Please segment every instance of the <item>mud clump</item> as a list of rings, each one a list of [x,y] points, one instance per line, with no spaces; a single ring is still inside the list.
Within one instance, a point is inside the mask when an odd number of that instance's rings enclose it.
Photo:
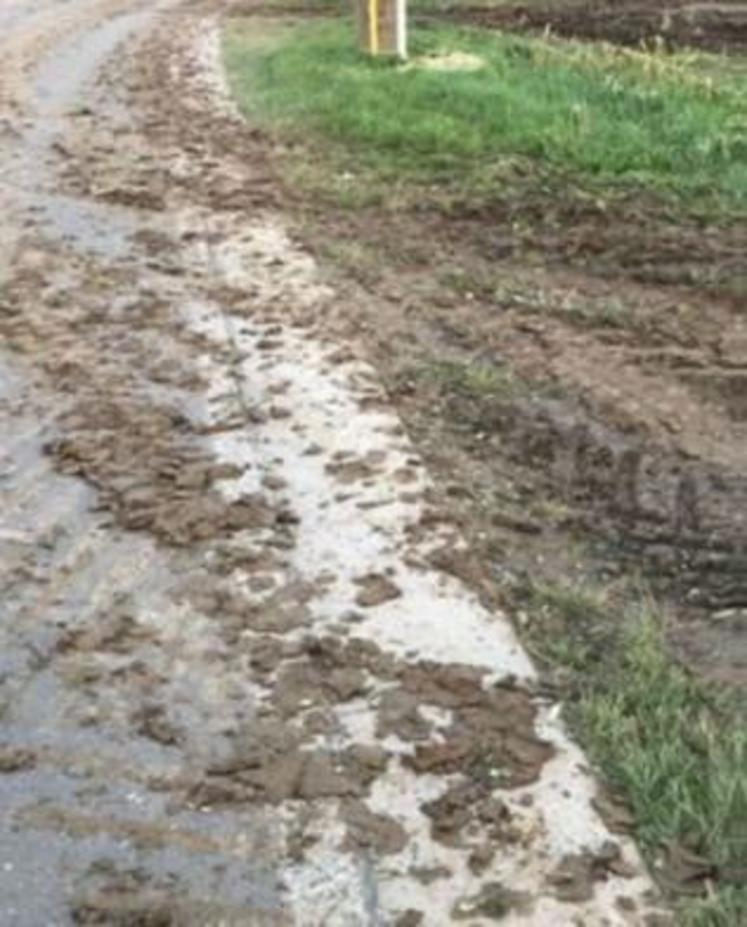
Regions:
[[[292,800],[311,800],[321,798],[341,798],[358,796],[364,793],[363,785],[355,780],[346,767],[344,757],[326,753],[300,749],[297,744],[282,750],[270,751],[245,762],[242,768],[235,768],[228,772],[219,765],[208,771],[205,780],[194,787],[188,795],[188,803],[198,807],[254,803],[278,804]]]
[[[375,607],[400,597],[402,593],[400,589],[393,581],[383,574],[372,573],[358,578],[354,581],[360,590],[357,594],[355,601],[360,607],[369,608]]]
[[[105,652],[120,655],[128,654],[140,644],[153,640],[153,632],[139,622],[123,604],[121,609],[114,608],[110,613],[102,617],[95,626],[82,628],[71,628],[63,633],[57,643],[57,649],[59,653],[78,652],[92,653]]]
[[[460,900],[453,908],[452,915],[456,920],[462,920],[478,917],[482,917],[492,920],[500,920],[507,916],[512,910],[527,912],[531,905],[529,896],[524,893],[514,891],[495,881],[488,883],[474,896]]]
[[[74,923],[83,927],[178,927],[180,920],[171,901],[155,898],[151,899],[127,897],[117,898],[105,892],[93,893],[84,894],[72,907],[71,914]]]
[[[570,903],[587,901],[593,897],[595,882],[605,880],[612,874],[630,878],[634,873],[622,858],[619,845],[611,841],[606,843],[595,853],[582,853],[565,856],[547,878],[557,899]]]
[[[366,674],[359,668],[342,666],[333,668],[327,673],[322,668],[307,660],[289,662],[279,670],[278,677],[273,692],[274,703],[281,714],[287,717],[293,716],[303,709],[312,705],[318,707],[327,704],[345,702],[365,695],[368,689]]]
[[[0,745],[0,774],[5,774],[26,771],[33,768],[37,762],[37,755],[35,751],[30,749],[11,745]]]
[[[375,463],[363,458],[349,457],[335,459],[325,465],[325,471],[331,475],[338,481],[345,485],[349,485],[359,482],[364,482],[375,477],[379,471]]]
[[[383,758],[366,755],[363,748],[354,746],[338,752],[310,749],[306,746],[303,732],[289,728],[285,720],[268,717],[255,721],[243,741],[236,743],[232,755],[210,765],[201,780],[193,785],[186,796],[189,804],[197,806],[228,805],[247,802],[277,804],[294,799],[311,800],[318,798],[353,798],[365,795],[371,782],[381,773]]]
[[[426,661],[404,665],[369,642],[328,637],[281,643],[266,634],[257,639],[257,659],[266,670],[267,697],[260,716],[241,734],[235,736],[229,754],[213,761],[189,788],[185,798],[190,806],[225,806],[244,803],[279,804],[290,800],[341,799],[341,815],[347,826],[346,846],[375,846],[380,853],[398,853],[405,838],[399,822],[369,810],[364,802],[373,782],[385,773],[390,763],[401,763],[416,773],[461,777],[442,797],[424,804],[421,811],[432,820],[432,837],[445,845],[462,846],[465,833],[478,826],[486,841],[513,841],[510,814],[503,803],[492,796],[496,787],[514,788],[535,780],[554,748],[537,737],[534,728],[536,709],[527,692],[508,685],[486,685],[484,671],[461,665],[445,665]],[[394,734],[403,742],[416,744],[411,754],[380,746],[357,743],[335,750],[317,748],[317,735],[336,730],[335,705],[360,697],[372,698],[371,691],[377,691],[377,735],[382,738]],[[475,854],[475,870],[490,863],[485,849]]]
[[[435,840],[447,845],[460,846],[462,833],[472,822],[480,822],[490,840],[500,844],[506,842],[505,826],[512,820],[509,810],[500,799],[493,798],[485,785],[466,781],[453,786],[437,799],[424,804],[421,809],[432,821],[432,834]],[[478,852],[474,859],[475,867],[480,868],[480,859],[485,855]]]
[[[424,922],[424,916],[422,912],[414,909],[409,909],[399,914],[394,923],[394,927],[420,927]]]
[[[398,687],[385,691],[381,696],[378,703],[377,722],[377,736],[381,739],[393,734],[409,742],[428,740],[431,735],[433,726],[425,717],[421,711],[421,704],[416,695],[404,691]]]
[[[465,774],[472,780],[493,787],[497,785],[516,787],[534,781],[545,762],[554,754],[552,747],[538,738],[534,730],[536,709],[528,693],[520,689],[503,686],[483,687],[480,671],[470,667],[448,666],[424,662],[403,670],[398,681],[405,691],[418,697],[422,703],[451,711],[451,722],[439,730],[439,738],[437,742],[418,743],[412,756],[406,758],[405,763],[418,773]]]
[[[196,607],[219,621],[222,636],[227,643],[238,644],[244,631],[253,631],[261,636],[261,641],[253,651],[252,662],[264,675],[273,673],[273,665],[269,662],[272,651],[281,652],[287,657],[297,653],[297,645],[279,642],[271,643],[269,637],[262,635],[285,634],[310,623],[311,615],[308,604],[315,594],[313,585],[301,582],[289,583],[257,599],[253,599],[251,591],[236,590],[235,585],[206,574],[184,584],[184,593]]]
[[[62,425],[69,430],[67,436],[48,445],[47,451],[53,457],[60,472],[83,477],[99,491],[101,502],[123,528],[150,532],[163,542],[175,546],[225,537],[243,529],[273,526],[277,515],[264,497],[257,495],[246,496],[235,501],[226,501],[214,487],[218,481],[239,475],[238,469],[215,463],[180,431],[168,410],[149,407],[107,405],[86,409],[82,416],[69,417]]]
[[[259,927],[287,927],[288,922],[281,914],[266,910],[255,909],[252,905],[233,906],[211,901],[191,900],[185,887],[173,876],[158,878],[141,869],[120,869],[108,860],[103,859],[94,863],[81,877],[69,907],[72,922],[81,927],[200,927],[207,924],[220,924],[226,927],[239,927],[250,923]]]
[[[373,849],[379,856],[397,853],[404,849],[408,839],[404,828],[395,820],[387,815],[374,813],[362,801],[347,801],[342,804],[340,814],[346,825],[346,836],[343,846],[354,851],[362,849]]]
[[[138,733],[164,746],[173,746],[179,744],[183,739],[183,735],[176,726],[170,720],[165,706],[158,704],[144,704],[133,714],[132,721]]]

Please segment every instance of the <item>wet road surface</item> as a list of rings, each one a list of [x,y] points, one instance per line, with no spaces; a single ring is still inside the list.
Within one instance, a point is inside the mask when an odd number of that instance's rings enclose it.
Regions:
[[[7,2],[0,11],[0,202],[4,215],[0,272],[0,572],[3,588],[0,614],[0,924],[16,927],[80,924],[174,925],[396,925],[487,924],[643,924],[656,896],[631,844],[610,834],[593,808],[594,782],[558,720],[558,706],[538,696],[533,669],[507,621],[442,564],[469,557],[458,532],[439,512],[428,476],[358,346],[335,341],[325,323],[335,297],[261,195],[261,167],[246,162],[241,127],[221,87],[216,10],[170,4]],[[192,119],[201,132],[183,141]]]

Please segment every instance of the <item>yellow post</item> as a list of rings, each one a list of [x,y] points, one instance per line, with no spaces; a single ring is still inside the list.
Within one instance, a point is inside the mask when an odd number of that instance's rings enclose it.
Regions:
[[[406,55],[406,0],[357,0],[359,36],[361,47],[367,52],[373,55],[385,54],[397,56],[404,59]]]
[[[380,46],[379,39],[379,31],[380,27],[379,18],[379,5],[378,0],[368,0],[369,6],[368,12],[369,24],[369,49],[372,55],[378,55]]]

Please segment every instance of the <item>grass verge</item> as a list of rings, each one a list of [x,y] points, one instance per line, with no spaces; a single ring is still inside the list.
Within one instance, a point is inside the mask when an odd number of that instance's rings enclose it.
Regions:
[[[679,903],[681,923],[687,927],[735,927],[747,923],[747,734],[744,707],[733,693],[715,691],[672,661],[664,642],[661,621],[650,602],[625,609],[621,621],[609,621],[612,604],[600,590],[554,583],[530,585],[523,592],[528,637],[539,660],[559,674],[559,684],[568,701],[569,721],[611,785],[625,796],[633,814],[635,835],[664,886],[678,896],[696,895]]]
[[[530,171],[546,182],[567,176],[595,193],[645,189],[694,207],[731,211],[747,205],[747,94],[743,83],[726,75],[719,81],[703,65],[703,56],[637,52],[599,44],[534,39],[472,29],[422,28],[413,39],[413,63],[403,66],[362,56],[354,46],[352,25],[341,20],[302,24],[260,48],[239,24],[229,29],[224,50],[233,91],[243,107],[300,140],[332,144],[340,163],[385,183],[393,179],[455,188],[484,196]],[[428,65],[453,53],[468,57],[475,70],[440,70]]]

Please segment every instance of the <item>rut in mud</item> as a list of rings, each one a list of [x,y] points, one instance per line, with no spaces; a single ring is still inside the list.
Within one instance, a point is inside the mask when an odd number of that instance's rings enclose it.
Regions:
[[[554,925],[573,917],[589,925],[660,923],[656,895],[628,838],[613,838],[593,808],[595,784],[578,749],[568,740],[507,620],[453,573],[470,556],[358,342],[335,331],[340,296],[320,281],[314,261],[289,238],[267,147],[235,117],[220,89],[216,22],[207,8],[71,2],[65,18],[54,7],[16,4],[2,41],[8,107],[0,193],[9,221],[0,313],[4,347],[1,363],[3,593],[0,775],[4,820],[0,833],[3,924],[34,927],[40,924],[437,925],[455,922]]]

